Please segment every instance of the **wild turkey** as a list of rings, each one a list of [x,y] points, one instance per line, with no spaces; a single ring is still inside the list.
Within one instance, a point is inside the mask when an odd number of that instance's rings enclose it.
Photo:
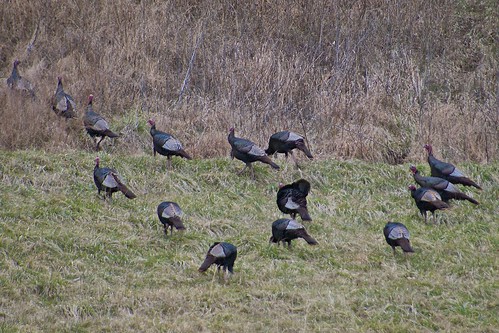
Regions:
[[[63,88],[62,79],[61,77],[58,77],[58,84],[55,93],[52,98],[51,101],[53,111],[58,115],[67,119],[76,117],[76,104],[72,97],[65,92]]]
[[[275,169],[279,169],[279,166],[273,162],[267,155],[263,149],[259,147],[253,142],[246,139],[235,137],[234,128],[230,128],[228,137],[228,141],[231,147],[231,158],[235,158],[245,163],[245,167],[237,174],[241,174],[248,166],[254,179],[254,171],[251,163],[258,161],[263,163],[268,164]]]
[[[218,266],[217,268],[218,272],[222,266],[226,280],[228,278],[229,274],[233,274],[233,268],[237,255],[237,248],[232,244],[224,242],[215,242],[209,249],[207,253],[206,257],[199,269],[199,272],[205,272],[212,264],[216,264]]]
[[[295,219],[298,212],[303,221],[310,221],[312,220],[308,212],[307,207],[307,200],[306,198],[309,192],[311,187],[309,182],[303,179],[301,179],[291,184],[285,185],[281,183],[279,185],[279,189],[277,193],[277,206],[283,213],[290,214],[293,219]]]
[[[155,157],[157,153],[167,157],[168,168],[171,168],[171,156],[179,156],[190,160],[192,159],[184,150],[182,145],[179,140],[178,140],[171,135],[167,133],[157,130],[155,122],[153,119],[149,119],[148,122],[151,127],[150,134],[153,139],[153,153]]]
[[[447,180],[454,184],[461,184],[465,186],[472,186],[477,188],[481,190],[482,188],[476,183],[467,177],[451,163],[444,162],[437,159],[433,156],[432,146],[427,143],[424,147],[428,154],[428,159],[427,159],[431,169],[431,176],[442,178]]]
[[[106,136],[112,138],[118,137],[118,134],[111,131],[107,122],[102,116],[97,113],[93,111],[93,95],[89,95],[88,102],[83,118],[83,122],[86,130],[89,135],[93,138],[97,136],[101,137],[96,146],[96,151],[100,150],[98,149],[101,142]]]
[[[7,84],[10,89],[17,90],[29,93],[31,97],[35,98],[35,95],[33,87],[31,83],[26,79],[20,75],[18,68],[18,66],[20,62],[16,59],[13,64],[13,68],[10,76],[7,80]]]
[[[438,192],[442,196],[442,201],[447,202],[451,199],[460,200],[466,200],[478,206],[479,202],[462,192],[453,184],[447,180],[437,177],[423,177],[415,166],[411,166],[410,169],[413,174],[414,180],[422,187],[432,188]]]
[[[300,135],[286,130],[286,131],[277,132],[271,136],[269,140],[268,147],[265,151],[267,155],[271,155],[279,153],[284,153],[287,159],[289,153],[298,168],[298,164],[294,156],[293,151],[296,148],[304,152],[309,159],[313,159],[313,157],[309,150],[305,144],[304,138]]]
[[[443,201],[439,193],[432,189],[423,187],[416,189],[415,185],[410,185],[409,189],[414,200],[419,210],[421,215],[425,217],[425,223],[427,223],[427,211],[429,211],[433,214],[434,223],[436,223],[435,212],[437,210],[442,210],[450,207],[449,205]]]
[[[94,178],[94,182],[98,190],[98,195],[103,190],[111,200],[113,192],[121,191],[126,197],[133,200],[136,196],[122,181],[121,177],[119,175],[114,169],[108,168],[100,168],[99,164],[100,160],[99,157],[96,157],[95,162],[94,172],[93,174]]]
[[[173,226],[178,230],[184,230],[185,228],[182,222],[181,216],[183,216],[183,212],[177,203],[173,202],[162,202],[157,208],[157,213],[160,220],[164,227],[164,232],[166,236],[168,228],[170,228],[170,234],[174,233],[173,232]]]
[[[299,224],[296,220],[284,218],[285,219],[278,219],[272,223],[272,235],[269,240],[269,242],[276,243],[282,242],[283,244],[288,243],[288,248],[292,247],[291,246],[291,240],[298,238],[303,238],[308,244],[313,245],[318,245],[317,241],[309,235],[303,225]]]
[[[404,224],[396,222],[388,222],[385,226],[383,230],[386,242],[391,246],[393,250],[393,254],[395,255],[397,246],[400,246],[405,254],[409,252],[414,252],[410,244],[410,235],[408,230]]]

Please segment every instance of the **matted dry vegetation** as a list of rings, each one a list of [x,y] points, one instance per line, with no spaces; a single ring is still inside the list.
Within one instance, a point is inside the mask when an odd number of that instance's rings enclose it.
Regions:
[[[62,147],[89,147],[88,140],[82,133],[79,119],[70,125],[56,119],[48,106],[48,100],[55,89],[57,76],[62,75],[67,89],[79,103],[81,115],[89,93],[96,95],[95,107],[122,131],[123,137],[115,148],[122,151],[141,150],[147,147],[142,129],[148,117],[155,116],[166,130],[176,134],[197,157],[217,157],[228,152],[225,138],[228,127],[235,126],[239,134],[262,144],[276,130],[289,129],[305,134],[316,155],[329,155],[399,163],[407,157],[422,157],[421,144],[431,141],[444,157],[456,160],[470,159],[480,161],[497,159],[499,152],[499,114],[497,102],[498,77],[498,15],[495,1],[424,1],[170,1],[149,3],[145,1],[27,1],[11,0],[0,5],[0,66],[4,77],[9,76],[14,58],[20,58],[20,72],[36,85],[37,101],[21,100],[3,87],[0,96],[0,146],[9,149],[32,147],[58,150]]]

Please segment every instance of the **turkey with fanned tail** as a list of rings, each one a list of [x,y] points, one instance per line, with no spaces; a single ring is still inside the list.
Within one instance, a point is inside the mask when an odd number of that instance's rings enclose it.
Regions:
[[[276,202],[278,207],[283,213],[290,214],[293,219],[295,219],[297,213],[305,221],[310,221],[312,220],[308,212],[307,205],[307,196],[309,192],[311,187],[309,182],[303,179],[301,179],[291,184],[285,185],[281,183],[279,185],[279,189],[277,193],[277,198]]]

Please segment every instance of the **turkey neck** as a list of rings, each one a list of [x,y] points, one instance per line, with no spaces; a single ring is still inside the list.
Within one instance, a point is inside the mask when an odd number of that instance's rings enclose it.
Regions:
[[[60,81],[59,79],[58,84],[56,91],[56,94],[61,94],[63,91],[63,87],[61,79]]]
[[[151,136],[153,136],[158,132],[156,128],[155,124],[151,126],[150,131]]]
[[[14,65],[12,71],[11,76],[16,80],[20,77],[18,71],[17,67],[17,63],[14,63]]]
[[[231,131],[228,136],[228,139],[229,143],[232,143],[235,139],[234,131]]]
[[[418,172],[420,171],[416,171],[413,175],[414,180],[421,186],[423,186],[422,183],[425,183],[424,177]]]
[[[431,147],[428,151],[428,157],[427,159],[430,164],[436,161],[436,158],[433,156],[433,152]]]
[[[92,100],[91,102],[90,100],[86,108],[85,112],[88,113],[94,113],[93,110]]]

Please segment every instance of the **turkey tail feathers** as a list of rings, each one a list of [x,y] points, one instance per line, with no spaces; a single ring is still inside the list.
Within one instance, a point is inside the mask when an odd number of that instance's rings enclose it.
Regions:
[[[136,195],[124,184],[123,183],[119,177],[119,176],[114,173],[111,174],[115,180],[117,184],[118,189],[124,194],[127,198],[132,199],[136,198]]]
[[[260,159],[260,161],[264,163],[269,164],[272,168],[277,170],[281,168],[275,163],[271,160],[269,156],[262,156]]]
[[[476,205],[479,205],[479,202],[476,200],[466,195],[465,200],[466,200]]]
[[[434,200],[436,201],[432,201],[432,204],[438,209],[445,209],[451,207],[446,202],[439,200]]]
[[[307,234],[303,235],[302,238],[306,241],[307,241],[308,244],[312,245],[316,245],[319,243],[316,240],[309,235]]]
[[[178,152],[180,156],[189,160],[192,160],[192,157],[186,152],[182,149],[178,151]]]
[[[303,207],[299,207],[297,210],[299,214],[303,221],[312,221],[312,219],[309,214],[307,209]]]
[[[414,252],[414,251],[410,245],[410,244],[409,240],[405,238],[402,238],[398,240],[399,247],[400,246],[404,252]]]
[[[178,216],[172,216],[174,217],[170,217],[170,221],[177,230],[184,230],[185,228],[185,227],[182,222],[181,218]]]
[[[277,170],[281,168],[276,164],[274,162],[270,161],[270,163],[268,163],[271,167]]]
[[[455,184],[456,183],[463,184],[461,185],[468,186],[472,186],[478,189],[482,190],[482,188],[476,183],[468,178],[464,177],[453,177],[450,181]]]
[[[113,132],[109,129],[106,129],[102,134],[105,136],[107,136],[111,138],[119,137],[119,135]]]

